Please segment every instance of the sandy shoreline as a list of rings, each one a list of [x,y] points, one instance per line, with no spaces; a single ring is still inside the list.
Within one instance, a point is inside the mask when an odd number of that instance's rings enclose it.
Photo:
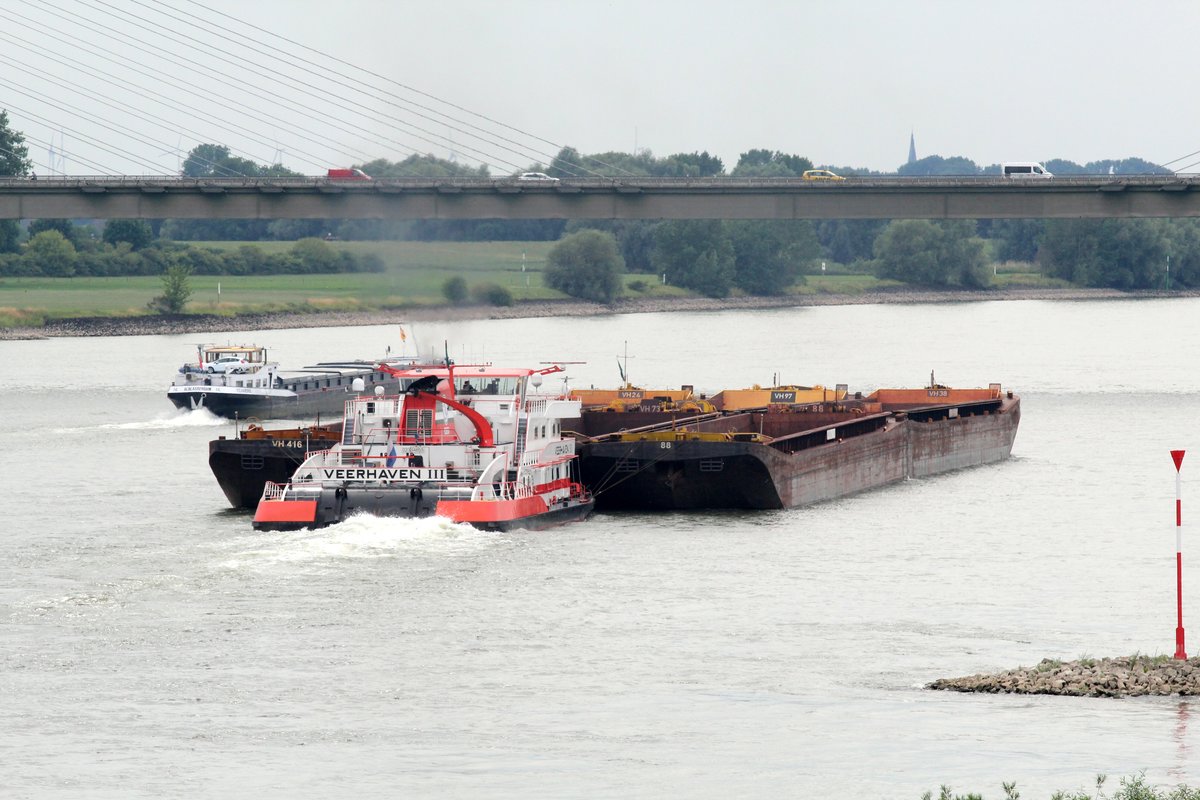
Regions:
[[[42,328],[0,328],[0,339],[37,339],[71,336],[120,336],[377,325],[417,321],[446,321],[474,319],[503,319],[605,315],[841,305],[948,303],[1017,300],[1052,300],[1056,301],[1200,296],[1200,292],[1125,292],[1107,289],[1011,289],[970,291],[925,291],[903,290],[854,294],[824,294],[778,297],[681,298],[625,299],[612,306],[569,300],[524,302],[508,306],[421,307],[380,311],[252,314],[239,316],[191,315],[133,317],[91,317],[52,321]]]

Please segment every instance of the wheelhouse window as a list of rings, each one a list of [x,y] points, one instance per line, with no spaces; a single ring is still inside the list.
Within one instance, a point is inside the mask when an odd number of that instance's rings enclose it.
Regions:
[[[512,396],[518,393],[521,379],[517,377],[490,377],[481,375],[462,377],[456,376],[454,380],[456,395],[473,395]]]

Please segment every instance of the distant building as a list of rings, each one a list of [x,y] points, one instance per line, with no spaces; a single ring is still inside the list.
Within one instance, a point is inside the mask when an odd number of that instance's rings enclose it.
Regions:
[[[912,164],[916,162],[917,158],[915,146],[915,137],[914,133],[910,133],[910,143],[907,163]]]

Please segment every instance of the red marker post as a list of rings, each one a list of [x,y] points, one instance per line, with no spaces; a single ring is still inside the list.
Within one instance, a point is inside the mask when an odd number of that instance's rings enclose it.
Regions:
[[[1171,450],[1171,455],[1177,471],[1176,482],[1176,521],[1177,543],[1177,618],[1175,659],[1186,660],[1188,657],[1185,650],[1185,633],[1182,618],[1182,549],[1181,532],[1182,528],[1181,515],[1181,479],[1180,474],[1181,464],[1185,454],[1185,450]]]

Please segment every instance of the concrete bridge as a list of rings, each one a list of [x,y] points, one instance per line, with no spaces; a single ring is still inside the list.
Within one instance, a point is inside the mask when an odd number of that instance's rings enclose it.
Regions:
[[[415,178],[352,180],[320,178],[276,178],[80,177],[0,178],[0,219],[80,218],[307,219],[903,219],[1200,217],[1200,175],[1156,175],[1152,176],[1101,176],[1016,179],[999,177],[849,178],[843,181],[815,181],[792,178],[596,178],[533,182],[512,178]]]

